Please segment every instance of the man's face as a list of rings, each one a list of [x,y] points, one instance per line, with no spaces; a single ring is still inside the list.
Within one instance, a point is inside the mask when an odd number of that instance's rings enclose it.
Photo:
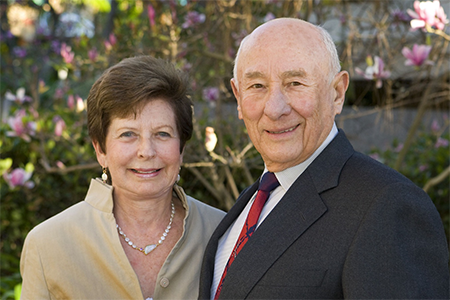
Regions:
[[[316,28],[297,28],[293,26],[272,26],[251,36],[242,49],[237,64],[237,76],[238,82],[232,79],[232,87],[238,103],[239,118],[244,120],[249,135],[254,145],[261,155],[269,171],[278,172],[303,162],[318,148],[328,135],[333,125],[335,115],[341,112],[344,99],[344,95],[348,82],[348,77],[343,76],[347,79],[344,91],[337,91],[336,86],[341,84],[342,71],[335,77],[330,74],[329,63],[329,58]]]

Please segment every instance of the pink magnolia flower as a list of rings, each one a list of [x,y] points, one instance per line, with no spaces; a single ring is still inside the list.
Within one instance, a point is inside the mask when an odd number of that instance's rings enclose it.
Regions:
[[[426,165],[420,165],[419,167],[419,171],[422,172],[423,172],[428,169],[428,165],[424,164]]]
[[[63,117],[57,116],[56,115],[53,119],[54,124],[55,122],[55,128],[54,132],[56,136],[60,137],[61,136],[63,132],[66,127],[66,124],[62,118]]]
[[[402,144],[404,143],[400,143],[400,145],[399,143],[395,149],[393,150],[398,153],[402,150],[404,145]]]
[[[70,110],[72,110],[75,106],[75,99],[73,94],[72,94],[68,96],[67,100],[67,104]]]
[[[373,65],[372,62],[370,55],[367,60],[368,64],[368,66],[365,71],[363,71],[359,68],[355,68],[355,71],[366,79],[371,80],[375,80],[376,82],[376,86],[378,89],[382,87],[382,80],[385,79],[389,78],[391,74],[391,72],[384,69],[384,64],[383,60],[379,57],[375,56]]]
[[[91,62],[95,62],[97,58],[98,54],[98,52],[96,48],[94,46],[92,49],[88,51],[88,56],[91,61]]]
[[[7,123],[11,127],[12,131],[7,131],[5,135],[12,137],[16,136],[21,138],[28,142],[32,141],[31,140],[30,136],[34,136],[36,131],[36,126],[37,128],[36,122],[31,122],[33,121],[26,122],[26,111],[22,109],[17,111],[14,117],[8,118]]]
[[[113,47],[117,42],[117,39],[115,35],[113,34],[115,33],[111,33],[109,36],[109,41]]]
[[[197,24],[203,23],[204,22],[206,18],[204,14],[201,14],[195,11],[191,11],[190,13],[189,11],[185,17],[185,21],[182,25],[182,28],[186,29],[194,26]]]
[[[16,95],[13,94],[9,91],[8,90],[5,94],[5,99],[11,101],[13,101],[19,104],[22,104],[26,102],[31,102],[32,100],[32,98],[28,96],[25,95],[25,88],[22,87],[18,89],[17,88]]]
[[[113,33],[112,32],[109,36],[108,40],[105,41],[104,44],[107,51],[108,51],[112,50],[113,46],[117,43],[117,39]]]
[[[33,188],[34,186],[34,182],[28,180],[31,178],[32,172],[26,172],[24,169],[20,168],[16,168],[10,173],[5,172],[3,173],[3,177],[11,189],[12,189],[18,186],[24,186],[28,188]]]
[[[438,121],[435,118],[432,122],[431,126],[431,130],[434,132],[438,132],[441,128]]]
[[[63,58],[65,62],[65,63],[70,64],[72,63],[75,55],[75,53],[71,51],[73,49],[65,43],[64,42],[61,46],[61,48],[60,53]]]
[[[149,20],[151,27],[154,27],[155,25],[155,11],[152,5],[150,4],[148,4],[147,7],[147,9]]]
[[[449,22],[443,8],[438,0],[432,1],[415,1],[414,6],[415,12],[410,9],[407,10],[408,14],[414,19],[410,22],[412,30],[415,30],[421,27],[423,31],[427,31],[427,26],[435,28],[439,30],[443,30],[445,25],[449,23]]]
[[[440,137],[437,140],[436,144],[435,142],[435,148],[444,147],[448,147],[449,143],[450,142],[446,139]]]
[[[270,21],[271,20],[276,18],[274,14],[271,12],[270,12],[265,15],[267,16],[265,16],[263,21],[266,22]]]
[[[208,87],[203,89],[203,98],[209,102],[214,102],[218,100],[219,98],[219,89],[216,87]]]
[[[409,48],[405,47],[401,50],[403,55],[407,60],[405,61],[405,65],[410,66],[414,66],[419,67],[425,64],[426,65],[432,65],[435,63],[430,60],[428,60],[428,57],[432,48],[431,46],[414,44],[412,50],[412,52]]]

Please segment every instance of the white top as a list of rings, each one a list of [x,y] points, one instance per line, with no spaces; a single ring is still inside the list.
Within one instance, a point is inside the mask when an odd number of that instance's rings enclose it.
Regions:
[[[338,130],[335,123],[326,139],[312,155],[305,161],[295,166],[276,173],[275,174],[280,184],[275,190],[273,190],[262,210],[260,217],[258,221],[257,228],[264,220],[279,202],[294,182],[334,138],[337,134]],[[214,299],[215,294],[222,275],[231,253],[235,245],[256,195],[255,193],[240,215],[219,240],[218,247],[215,258],[215,263],[213,283],[211,287],[211,299]],[[263,174],[268,171],[265,167]]]

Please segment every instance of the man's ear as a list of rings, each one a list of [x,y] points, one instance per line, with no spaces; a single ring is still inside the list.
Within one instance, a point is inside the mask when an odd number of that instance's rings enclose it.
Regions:
[[[337,74],[333,80],[333,87],[335,91],[335,97],[334,101],[335,113],[336,115],[341,113],[344,104],[345,98],[345,94],[349,85],[349,75],[347,71],[342,71]]]
[[[92,143],[96,153],[97,159],[97,160],[102,167],[107,167],[106,156],[106,155],[101,148],[100,144],[96,141],[93,141]]]
[[[237,103],[238,116],[241,120],[243,119],[241,109],[240,103],[240,99],[239,88],[237,83],[235,79],[233,77],[230,81],[233,93],[236,99]]]

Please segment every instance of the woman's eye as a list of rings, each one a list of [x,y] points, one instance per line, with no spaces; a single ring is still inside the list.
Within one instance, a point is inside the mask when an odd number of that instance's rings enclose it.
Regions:
[[[120,137],[133,137],[135,134],[133,132],[129,131],[125,132],[124,132],[120,134]]]
[[[165,138],[167,138],[171,137],[170,133],[166,132],[159,132],[158,131],[157,136]]]

